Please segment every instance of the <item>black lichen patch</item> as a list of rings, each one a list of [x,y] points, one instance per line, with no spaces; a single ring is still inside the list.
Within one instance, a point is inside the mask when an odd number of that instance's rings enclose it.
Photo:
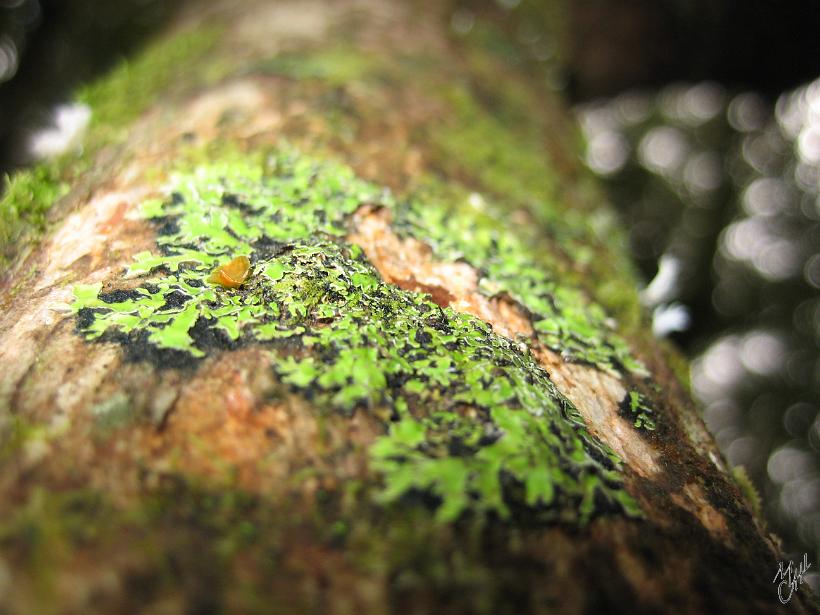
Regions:
[[[232,339],[225,331],[218,327],[215,319],[211,318],[200,317],[189,331],[195,346],[207,352],[214,350],[235,350],[246,344],[248,340],[244,338]]]
[[[111,304],[112,303],[121,303],[121,302],[137,300],[141,297],[141,292],[134,290],[114,290],[110,292],[100,292],[98,298],[105,303]]]
[[[253,215],[257,212],[251,205],[241,200],[241,197],[235,194],[223,194],[221,200],[222,204],[228,207],[236,209],[244,214]]]
[[[174,217],[166,217],[154,221],[157,234],[163,236],[168,236],[177,234],[179,231],[178,220]]]
[[[81,333],[89,329],[94,322],[97,313],[104,313],[104,311],[98,308],[89,308],[85,307],[77,310],[76,330]]]
[[[175,311],[184,307],[185,303],[191,300],[191,296],[179,290],[174,290],[164,295],[165,303],[157,309],[161,312],[170,311]]]
[[[126,334],[119,332],[107,332],[99,338],[99,342],[110,342],[119,344],[123,349],[125,361],[132,363],[147,362],[164,369],[175,369],[194,370],[199,364],[202,359],[192,356],[189,352],[159,347],[149,339],[149,333],[144,330],[130,332]]]
[[[251,256],[251,260],[252,264],[275,257],[285,252],[291,247],[288,243],[274,240],[267,236],[263,236],[253,243],[253,252]]]

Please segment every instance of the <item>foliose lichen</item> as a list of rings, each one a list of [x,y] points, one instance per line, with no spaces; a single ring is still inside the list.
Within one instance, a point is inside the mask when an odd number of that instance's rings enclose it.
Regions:
[[[395,199],[387,190],[356,178],[350,169],[330,162],[321,162],[285,148],[270,154],[262,163],[240,156],[173,176],[168,198],[146,201],[141,213],[157,225],[159,253],[138,253],[126,275],[143,280],[138,288],[103,293],[100,284],[74,288],[78,330],[87,338],[146,344],[162,352],[202,358],[213,343],[226,348],[253,342],[270,347],[275,371],[283,382],[311,398],[316,406],[343,413],[368,410],[383,423],[385,432],[370,448],[372,467],[383,475],[385,486],[377,498],[386,504],[419,492],[434,500],[438,520],[454,520],[467,511],[503,517],[520,513],[541,520],[563,519],[583,523],[597,513],[616,511],[638,516],[638,508],[622,486],[619,460],[611,450],[590,435],[576,409],[556,388],[529,352],[526,342],[499,337],[487,323],[435,303],[427,296],[384,283],[359,246],[345,242],[348,219],[364,202],[392,208],[397,231],[428,241],[439,258],[465,260],[481,271],[481,290],[489,295],[506,292],[528,309],[544,342],[563,350],[568,357],[612,367],[626,365],[626,346],[611,335],[602,310],[571,294],[526,260],[526,247],[485,213],[452,210],[447,203]],[[252,271],[246,283],[235,290],[206,283],[212,268],[241,254],[250,256]]]
[[[335,101],[330,109],[318,108],[344,134],[354,133],[367,122],[363,119],[380,113],[378,106],[371,106],[368,87],[378,92],[388,84],[411,101],[421,92],[443,111],[413,130],[415,144],[425,153],[430,167],[444,169],[449,176],[461,178],[466,186],[481,191],[502,214],[497,219],[509,224],[512,211],[526,212],[531,221],[518,225],[534,227],[540,246],[528,246],[530,262],[571,286],[581,287],[618,316],[622,328],[634,335],[645,329],[637,296],[633,266],[625,255],[626,239],[611,210],[599,206],[603,202],[590,174],[578,168],[570,183],[560,181],[554,169],[572,166],[565,155],[580,146],[580,135],[572,130],[569,118],[558,127],[555,118],[561,113],[532,86],[533,72],[509,69],[510,65],[520,66],[524,58],[499,51],[499,47],[520,46],[514,39],[492,27],[486,31],[479,20],[462,47],[464,64],[450,73],[442,72],[439,61],[423,52],[400,56],[398,61],[388,63],[360,49],[342,45],[330,50],[320,49],[280,55],[250,68],[252,72],[281,74],[299,80],[318,82],[331,92],[346,91],[344,106]],[[516,18],[528,22],[527,14],[541,22],[544,10],[554,20],[554,9],[529,7]],[[479,30],[493,33],[489,47],[475,37]],[[639,372],[641,367],[622,352],[630,370]],[[518,239],[527,234],[527,229],[517,228]],[[551,152],[544,146],[553,140]],[[569,205],[567,193],[574,193]],[[339,124],[339,114],[347,121]]]
[[[628,419],[633,421],[633,426],[638,429],[652,431],[656,430],[655,414],[650,403],[646,397],[636,390],[630,390],[621,404],[621,411]]]
[[[400,235],[416,237],[429,244],[437,258],[446,261],[461,261],[471,264],[479,273],[479,290],[487,296],[508,295],[528,312],[539,341],[560,353],[566,360],[589,363],[603,369],[618,370],[622,368],[642,372],[644,368],[632,355],[626,343],[613,332],[611,320],[600,306],[588,300],[581,291],[558,281],[548,264],[533,257],[539,251],[538,238],[505,222],[503,210],[473,193],[470,197],[452,201],[445,201],[432,196],[424,200],[416,199],[399,203],[394,212],[394,227]]]

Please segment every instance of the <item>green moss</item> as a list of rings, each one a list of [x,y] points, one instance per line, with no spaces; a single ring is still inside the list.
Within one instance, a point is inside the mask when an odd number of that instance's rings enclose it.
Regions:
[[[173,35],[150,46],[133,62],[125,61],[109,75],[81,89],[77,95],[77,100],[91,107],[92,117],[89,132],[85,138],[82,156],[70,151],[56,160],[41,163],[29,169],[20,171],[6,179],[0,207],[0,267],[6,267],[23,246],[37,240],[47,229],[47,213],[57,199],[68,191],[68,186],[88,168],[100,148],[126,138],[133,121],[172,83],[179,80],[190,66],[200,66],[201,75],[185,75],[185,83],[192,85],[203,78],[212,68],[194,61],[209,50],[217,39],[218,29],[203,28]]]
[[[457,35],[461,40],[467,43],[468,49],[478,49],[499,59],[510,65],[531,64],[533,76],[545,79],[549,76],[548,69],[562,64],[568,51],[565,39],[570,30],[567,21],[569,13],[565,0],[523,0],[510,7],[496,7],[495,11],[489,10],[479,12],[473,26],[466,35]]]
[[[58,166],[53,164],[43,164],[33,168],[21,171],[6,178],[3,195],[0,201],[0,267],[5,267],[28,234],[40,234],[46,229],[46,214],[53,203],[67,191],[67,185],[61,181]]]
[[[732,468],[732,475],[742,494],[751,508],[758,517],[762,517],[762,500],[758,491],[748,474],[744,466],[740,465]]]
[[[0,424],[0,461],[4,462],[13,456],[19,454],[19,451],[29,442],[35,439],[41,439],[45,437],[46,431],[44,427],[40,425],[30,423],[18,416],[10,415],[9,419]]]
[[[261,564],[275,552],[285,525],[270,506],[260,507],[253,496],[227,488],[217,491],[186,483],[177,477],[166,476],[151,490],[127,507],[115,506],[107,494],[91,489],[50,490],[34,488],[24,503],[4,516],[0,525],[0,549],[13,563],[15,580],[22,583],[17,597],[36,609],[31,612],[56,612],[61,576],[81,558],[94,557],[106,559],[126,550],[142,582],[132,587],[125,583],[122,592],[135,604],[146,605],[170,592],[183,596],[195,605],[203,592],[208,592],[210,600],[220,600],[225,588],[217,580],[231,572],[230,561],[236,554],[258,544],[260,549],[254,554]],[[130,578],[135,569],[119,570],[115,564],[110,570]],[[194,582],[196,590],[186,592],[183,581]],[[207,585],[195,584],[206,569]]]
[[[301,507],[223,486],[217,489],[174,475],[153,476],[158,484],[128,503],[113,503],[107,494],[90,489],[31,490],[26,501],[0,520],[0,549],[17,585],[11,608],[26,605],[25,612],[57,612],[65,603],[59,604],[65,583],[74,581],[73,571],[96,561],[110,562],[103,583],[118,577],[117,594],[120,604],[137,605],[143,610],[163,610],[169,603],[186,612],[206,610],[218,612],[267,613],[287,595],[287,612],[311,612],[328,593],[313,583],[316,549],[335,560],[343,556],[346,572],[383,583],[387,593],[406,591],[414,585],[423,592],[431,583],[449,593],[454,587],[472,590],[464,602],[474,605],[484,602],[485,608],[469,612],[492,612],[486,601],[502,601],[482,547],[481,533],[464,531],[434,522],[424,509],[415,507],[376,511],[366,505],[357,509],[355,516],[339,510],[334,499],[322,495],[310,515]],[[92,579],[95,607],[104,609],[110,594]],[[360,595],[357,587],[343,587],[333,592],[334,599]],[[464,546],[454,556],[451,543],[456,538]],[[117,555],[128,552],[127,561]]]
[[[374,76],[378,73],[386,71],[387,67],[381,57],[375,54],[370,54],[348,47],[336,47],[334,48],[322,48],[315,51],[289,54],[281,54],[254,65],[251,70],[258,72],[283,75],[298,79],[317,79],[334,86],[342,86]]]
[[[103,519],[110,510],[103,504],[104,499],[101,494],[88,490],[79,490],[57,495],[52,494],[40,487],[33,489],[25,506],[19,508],[11,519],[6,519],[0,531],[0,541],[5,541],[12,537],[23,538],[27,541],[26,548],[35,551],[41,548],[59,548],[55,543],[81,543],[97,536],[106,529],[104,523],[94,523],[94,519]]]
[[[0,424],[0,462],[4,462],[14,458],[27,457],[31,459],[31,453],[36,457],[49,450],[51,441],[58,439],[70,428],[70,421],[66,418],[56,419],[48,423],[39,423],[22,417],[10,412],[6,412]]]
[[[664,358],[680,384],[684,387],[687,392],[691,394],[692,389],[690,364],[688,360],[678,347],[667,341],[659,341],[663,351]]]
[[[201,74],[208,69],[196,61],[212,48],[218,38],[219,30],[213,27],[204,27],[168,36],[150,45],[132,61],[126,60],[104,78],[81,89],[76,99],[92,108],[90,136],[94,145],[121,139],[127,134],[131,123],[155,101],[160,94],[166,91],[169,85],[177,81],[192,85],[203,78],[202,74],[193,75],[187,72],[194,66]]]
[[[496,116],[491,115],[479,106],[465,87],[451,87],[444,91],[445,98],[453,107],[453,121],[444,121],[431,135],[439,150],[441,163],[449,170],[466,174],[478,182],[480,188],[497,197],[522,206],[528,206],[529,211],[549,219],[557,217],[555,209],[555,181],[541,144],[543,135],[529,124],[530,134],[516,134]]]
[[[25,504],[9,511],[3,518],[0,527],[0,547],[6,554],[13,553],[23,564],[15,573],[26,573],[32,581],[36,603],[44,611],[54,611],[56,594],[55,573],[67,559],[74,548],[100,539],[106,532],[110,510],[100,494],[86,490],[57,494],[41,487],[36,487],[31,491]]]
[[[397,230],[429,242],[439,258],[470,261],[482,274],[481,288],[488,296],[506,291],[531,311],[540,337],[570,357],[612,367],[628,362],[626,347],[607,330],[602,310],[555,283],[527,257],[528,246],[489,214],[466,203],[422,199],[397,200],[386,190],[356,178],[348,168],[281,149],[260,160],[240,155],[172,177],[169,198],[144,202],[143,214],[157,223],[159,253],[138,254],[127,275],[145,277],[140,288],[102,294],[100,285],[76,286],[74,307],[82,334],[90,339],[116,339],[162,362],[164,356],[202,357],[213,347],[229,348],[249,342],[269,345],[280,380],[311,398],[316,406],[345,414],[368,409],[384,423],[385,434],[371,448],[372,466],[384,476],[385,487],[376,499],[387,504],[419,492],[434,497],[439,520],[450,521],[466,512],[586,522],[593,514],[614,510],[638,515],[636,506],[622,488],[617,456],[588,433],[577,410],[559,393],[523,343],[497,336],[485,322],[434,304],[428,296],[383,283],[358,246],[345,243],[347,218],[364,202],[392,208]],[[251,255],[252,273],[240,289],[224,289],[205,282],[214,266],[239,254]]]

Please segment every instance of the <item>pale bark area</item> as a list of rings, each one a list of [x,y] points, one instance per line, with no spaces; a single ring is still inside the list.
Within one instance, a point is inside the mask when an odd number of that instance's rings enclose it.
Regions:
[[[218,571],[209,551],[220,538],[214,528],[200,528],[187,508],[114,536],[63,545],[42,557],[58,564],[47,582],[37,576],[38,557],[19,545],[19,523],[0,547],[0,613],[73,612],[405,612],[775,612],[780,606],[771,582],[779,557],[776,547],[727,475],[725,464],[690,401],[648,336],[634,342],[660,388],[655,403],[665,428],[660,437],[644,438],[618,410],[630,386],[620,374],[564,361],[556,352],[533,342],[533,351],[560,390],[578,407],[592,434],[610,446],[626,464],[626,487],[647,515],[643,521],[604,516],[584,528],[490,526],[471,533],[457,527],[431,528],[427,519],[392,517],[341,496],[340,510],[357,515],[348,545],[337,547],[321,530],[334,520],[316,504],[325,493],[346,494],[351,484],[373,481],[365,449],[383,430],[372,414],[322,415],[274,378],[267,353],[253,346],[211,353],[196,369],[161,369],[148,361],[130,361],[119,344],[87,342],[77,335],[75,317],[66,311],[74,284],[103,282],[105,288],[123,288],[121,274],[137,253],[155,248],[154,229],[136,213],[141,201],[160,194],[164,173],[189,143],[232,142],[249,149],[284,138],[302,148],[333,152],[363,176],[402,192],[435,163],[425,144],[413,136],[447,112],[435,94],[409,84],[343,88],[346,102],[359,110],[354,137],[344,137],[316,110],[323,88],[283,77],[239,73],[202,88],[176,87],[136,123],[122,147],[102,153],[96,177],[71,192],[57,207],[64,217],[35,253],[17,263],[6,281],[0,317],[0,426],[8,442],[22,421],[42,432],[2,460],[0,500],[6,521],[22,511],[41,514],[40,491],[59,493],[81,488],[103,493],[109,506],[128,511],[149,494],[182,477],[215,493],[234,488],[257,498],[257,507],[272,511],[272,527],[263,528],[276,553],[273,571],[241,551]],[[447,34],[447,17],[441,7],[390,2],[258,2],[218,16],[226,28],[220,46],[224,60],[238,66],[288,50],[325,44],[337,29],[355,24],[354,45],[389,58],[424,52],[446,65],[460,56]],[[362,202],[347,240],[360,245],[387,283],[431,295],[435,302],[479,317],[505,337],[533,336],[527,313],[509,297],[488,298],[478,292],[476,272],[466,263],[437,261],[423,242],[399,237],[391,229],[389,215]],[[123,398],[141,419],[124,428],[100,429],[92,409]],[[544,146],[557,152],[556,166],[573,159],[566,128]],[[788,607],[793,612],[814,612],[803,586]],[[436,545],[422,555],[439,561],[414,562],[413,550],[428,542]],[[548,101],[556,126],[570,121]],[[571,208],[573,169],[563,179]],[[527,212],[517,212],[511,220],[527,225]]]

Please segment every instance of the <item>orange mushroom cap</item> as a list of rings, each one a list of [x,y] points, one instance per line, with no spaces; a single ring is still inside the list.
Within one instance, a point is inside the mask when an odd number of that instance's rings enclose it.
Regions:
[[[208,280],[209,282],[221,285],[226,288],[238,288],[248,277],[250,270],[250,259],[246,256],[238,256],[229,262],[220,266],[212,272]]]

